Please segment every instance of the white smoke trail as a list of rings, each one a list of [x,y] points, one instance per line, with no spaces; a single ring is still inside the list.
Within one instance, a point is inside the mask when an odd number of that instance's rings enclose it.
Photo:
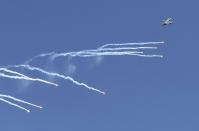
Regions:
[[[14,97],[8,95],[0,94],[0,98],[3,97],[4,98],[8,98],[18,102],[26,104],[32,106],[42,109],[44,107],[36,105],[25,101]]]
[[[106,44],[96,49],[90,50],[84,50],[75,52],[57,53],[54,52],[41,54],[36,56],[29,60],[25,62],[27,64],[22,65],[14,65],[14,67],[21,67],[26,68],[30,70],[36,70],[43,73],[47,75],[56,76],[67,80],[71,80],[74,83],[78,85],[83,86],[89,89],[94,90],[103,94],[105,94],[106,93],[99,90],[89,86],[83,83],[81,83],[68,76],[61,75],[57,73],[49,72],[37,67],[32,67],[29,65],[28,64],[29,63],[36,59],[40,57],[51,56],[51,60],[53,60],[58,57],[63,56],[68,56],[77,57],[75,56],[84,57],[103,56],[107,56],[111,55],[114,56],[131,55],[145,57],[164,57],[161,55],[145,55],[143,51],[137,51],[135,50],[146,49],[157,49],[157,47],[153,47],[149,46],[146,47],[142,45],[158,44],[165,43],[162,41],[160,42],[151,42],[133,43],[128,43],[116,44],[118,43],[112,44]],[[137,47],[131,47],[134,45],[140,45]],[[122,46],[128,46],[126,47],[120,47]],[[111,46],[116,46],[114,47],[109,47]],[[140,47],[141,46],[143,47]],[[108,47],[110,48],[107,48]],[[127,51],[124,51],[125,50]]]
[[[15,75],[9,75],[2,73],[0,73],[0,77],[4,77],[14,79],[21,79],[34,81],[38,81],[44,83],[53,85],[57,86],[59,85],[42,79],[29,77],[21,73],[7,69],[7,68],[11,68],[13,67],[18,68],[22,67],[32,71],[34,70],[42,73],[47,75],[54,76],[68,80],[72,81],[74,84],[88,88],[88,89],[96,91],[102,94],[105,94],[105,92],[99,90],[86,84],[79,82],[75,80],[71,77],[69,76],[65,76],[57,73],[49,72],[37,67],[30,66],[29,63],[30,63],[36,59],[42,57],[46,57],[48,56],[53,61],[55,58],[63,56],[81,57],[85,57],[106,56],[114,56],[131,55],[145,57],[164,57],[161,55],[152,55],[144,54],[144,52],[139,50],[152,49],[157,49],[157,47],[151,46],[144,46],[147,45],[155,45],[164,43],[164,41],[159,41],[161,42],[150,42],[130,43],[119,43],[121,44],[116,43],[106,44],[96,49],[89,50],[85,50],[73,52],[57,53],[54,52],[41,54],[34,57],[24,62],[26,64],[8,66],[5,68],[0,68],[0,71],[2,71],[13,74]],[[33,104],[13,97],[8,95],[4,95],[0,94],[0,101],[2,101],[19,108],[28,112],[30,112],[30,110],[4,99],[5,98],[11,99],[15,101],[30,105],[38,108],[42,108],[43,107],[39,106]]]
[[[14,71],[4,68],[0,68],[0,71],[4,71],[9,73],[18,75],[24,77],[28,77],[24,75],[24,74]]]
[[[87,50],[76,52],[59,53],[54,53],[56,54],[51,55],[51,60],[53,60],[58,57],[65,56],[80,57],[84,57],[99,56],[110,56],[123,55],[139,54],[143,54],[143,52],[135,51],[120,51],[123,50],[128,50],[137,49],[135,48],[140,49],[150,49],[148,48],[140,47],[142,48],[134,47],[136,48],[129,47],[125,47],[127,48],[102,48],[95,50]],[[152,49],[156,49],[158,47],[149,47]],[[138,56],[140,55],[136,55]]]
[[[40,57],[50,56],[55,54],[55,52],[51,52],[49,53],[45,53],[37,55],[30,59],[24,62],[24,64],[26,64],[30,63],[36,59]]]
[[[142,54],[133,54],[133,53],[131,54],[130,52],[129,54],[122,54],[122,55],[141,56],[141,57],[159,57],[162,58],[163,57],[163,55],[142,55]],[[109,56],[107,54],[104,54],[102,53],[102,54],[96,53],[92,55],[91,53],[90,55],[82,55],[82,57],[94,57],[94,56],[103,56],[103,55]],[[120,56],[121,56],[121,53]],[[119,55],[119,54],[118,55]]]
[[[53,52],[41,54],[34,57],[30,59],[23,63],[27,64],[31,63],[33,61],[38,58],[42,57],[51,56],[51,60],[53,60],[58,57],[64,56],[81,57],[88,57],[99,56],[100,54],[98,54],[102,51],[106,52],[107,51],[113,51],[113,52],[101,53],[102,56],[103,55],[118,55],[118,53],[113,53],[115,51],[119,51],[121,55],[137,54],[139,54],[135,56],[137,56],[148,57],[148,55],[139,55],[141,53],[139,53],[135,51],[128,51],[130,52],[125,54],[121,53],[124,52],[121,50],[128,50],[145,49],[157,49],[157,47],[130,47],[136,45],[140,46],[147,45],[155,45],[164,43],[164,41],[159,41],[161,42],[149,42],[131,43],[125,43],[117,44],[119,43],[106,44],[96,49],[90,50],[84,50],[75,52],[57,53]],[[109,46],[116,46],[116,48],[114,47],[104,48]],[[149,55],[150,58],[151,57],[153,57],[153,55]],[[120,47],[122,46],[129,46],[127,47]],[[92,53],[95,52],[96,52],[96,54]],[[157,57],[156,54],[155,57]]]
[[[144,57],[158,57],[163,58],[163,55],[148,55],[136,54],[130,54],[133,55]]]
[[[56,86],[57,86],[59,85],[48,81],[37,78],[33,78],[29,77],[17,72],[13,71],[3,68],[0,68],[7,72],[20,75],[22,76],[15,76],[9,75],[2,73],[0,73],[1,78],[2,77],[14,79],[20,79],[34,81],[38,81],[43,83],[50,84]]]
[[[114,56],[119,55],[125,55],[138,54],[143,54],[143,52],[136,52],[126,51],[124,52],[92,52],[81,54],[81,56],[95,55],[96,56],[103,56],[116,55]]]
[[[96,50],[95,51],[97,51],[98,50],[99,51],[103,51],[106,50],[104,51],[108,50],[112,51],[121,50],[130,50],[143,49],[157,49],[157,47],[120,47],[118,48],[99,48]]]
[[[158,47],[138,47],[134,48],[130,47],[125,47],[127,48],[118,48],[114,49],[110,48],[104,49],[90,50],[86,50],[75,52],[59,53],[54,53],[54,52],[52,53],[42,54],[32,58],[32,59],[29,60],[23,63],[28,64],[37,58],[48,56],[51,56],[51,60],[54,60],[55,58],[63,56],[82,57],[99,56],[101,53],[101,56],[106,55],[106,56],[111,55],[113,56],[118,55],[122,55],[137,54],[141,54],[144,52],[132,51],[121,51],[115,52],[118,50],[127,50],[144,49],[155,49]],[[116,51],[114,52],[107,52],[109,51]],[[103,51],[105,52],[102,52]]]
[[[9,101],[2,98],[0,98],[0,101],[2,101],[6,103],[19,108],[28,112],[29,112],[31,111],[23,107]]]
[[[16,68],[21,67],[25,68],[29,70],[33,70],[31,71],[35,70],[47,75],[54,76],[65,79],[65,80],[69,80],[73,82],[75,84],[81,86],[83,86],[91,90],[93,90],[105,95],[105,92],[99,90],[93,87],[87,85],[83,83],[81,83],[75,80],[71,77],[69,76],[65,76],[57,73],[51,72],[49,72],[37,67],[33,67],[29,65],[10,65],[12,66],[7,66],[7,68],[15,67]]]
[[[133,43],[123,43],[117,44],[119,43],[106,44],[98,48],[99,49],[106,48],[104,47],[111,46],[125,46],[138,45],[142,45],[140,46],[144,45],[155,44],[162,44],[166,42],[162,41],[159,41],[161,42],[147,42]]]

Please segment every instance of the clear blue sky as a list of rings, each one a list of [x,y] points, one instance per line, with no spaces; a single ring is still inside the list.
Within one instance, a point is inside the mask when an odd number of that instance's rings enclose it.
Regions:
[[[0,78],[0,93],[7,94],[44,106],[44,110],[40,110],[30,107],[32,111],[30,114],[2,102],[0,102],[0,130],[5,131],[69,131],[158,131],[185,131],[189,130],[194,131],[198,131],[199,105],[198,101],[199,97],[198,69],[199,65],[198,58],[198,47],[199,49],[198,36],[199,32],[198,27],[199,19],[198,14],[199,10],[197,1],[180,1],[168,0],[164,1],[154,0],[92,0],[77,1],[71,0],[23,0],[15,1],[0,1],[0,65],[19,64],[32,57],[41,53],[54,51],[57,52],[76,51],[84,49],[92,49],[107,43],[119,42],[164,41],[167,43],[157,52],[164,55],[164,59],[156,58],[146,58],[130,56],[114,56],[104,57],[102,62],[98,64],[89,59],[75,59],[70,62],[77,66],[76,72],[70,75],[80,81],[107,92],[105,96],[73,84],[69,81],[65,81],[58,79],[54,81],[60,84],[60,87],[55,87],[39,83],[29,83],[26,87],[22,86],[25,82],[2,78]],[[171,16],[175,21],[172,25],[161,27],[161,20]],[[53,66],[48,68],[61,72],[61,70]],[[64,66],[68,64],[66,59]]]

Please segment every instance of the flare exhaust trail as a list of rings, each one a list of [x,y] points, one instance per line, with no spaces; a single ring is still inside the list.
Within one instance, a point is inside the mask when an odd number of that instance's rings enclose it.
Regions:
[[[159,41],[161,42],[146,42],[132,43],[116,43],[106,44],[98,48],[99,49],[100,49],[110,46],[128,46],[137,45],[141,46],[146,45],[153,45],[166,43],[163,41]]]
[[[43,83],[52,85],[57,86],[59,85],[42,79],[36,78],[32,78],[25,75],[21,73],[14,71],[4,68],[0,68],[0,71],[4,71],[9,73],[16,74],[15,76],[11,75],[3,74],[5,73],[0,73],[0,77],[2,77],[14,79],[20,79],[34,81],[42,82]],[[19,76],[16,76],[17,75]]]
[[[75,52],[57,53],[49,53],[45,55],[43,53],[41,57],[46,56],[51,56],[52,60],[53,60],[58,57],[64,56],[81,57],[86,57],[103,56],[109,56],[126,55],[132,55],[132,54],[136,56],[147,57],[162,57],[162,55],[141,55],[139,54],[144,54],[144,52],[138,51],[135,50],[153,49],[157,49],[157,47],[152,47],[154,46],[148,47],[139,47],[139,46],[148,45],[152,45],[163,44],[164,42],[162,41],[160,42],[148,42],[136,43],[132,43],[114,44],[106,44],[96,49],[92,50],[86,50]],[[113,46],[114,47],[109,47],[109,46]],[[110,48],[105,48],[108,47]],[[135,46],[136,44],[137,46]],[[38,57],[40,57],[39,55]]]
[[[14,71],[4,68],[0,68],[0,71],[4,71],[9,73],[18,75],[24,77],[28,77],[24,75],[24,74]]]
[[[51,60],[53,60],[58,57],[64,56],[81,57],[85,57],[104,56],[117,56],[128,55],[146,57],[162,57],[162,55],[147,55],[142,51],[140,50],[153,49],[157,49],[157,47],[147,45],[155,45],[165,43],[162,41],[160,42],[150,42],[132,43],[127,43],[117,44],[119,43],[111,44],[106,44],[96,49],[86,50],[79,51],[75,52],[57,53],[53,52],[40,54],[25,62],[25,64],[19,65],[8,66],[7,68],[12,67],[18,68],[19,67],[25,68],[29,70],[34,70],[38,71],[47,75],[54,76],[68,80],[72,81],[74,84],[78,85],[83,86],[91,90],[97,91],[98,92],[102,94],[104,94],[106,93],[95,88],[88,86],[87,84],[81,83],[75,80],[71,77],[62,75],[57,73],[49,72],[37,67],[35,67],[28,65],[30,63],[36,59],[42,57],[50,56]],[[0,74],[0,75],[4,75],[2,74]],[[146,45],[148,46],[143,46]]]
[[[45,70],[38,67],[31,66],[30,64],[36,60],[37,59],[46,57],[51,58],[48,60],[54,61],[56,58],[61,57],[84,57],[107,56],[130,56],[151,57],[158,57],[162,58],[163,56],[164,55],[152,54],[148,54],[144,51],[149,50],[154,50],[158,49],[157,45],[165,43],[163,42],[165,41],[162,41],[158,42],[147,42],[127,43],[115,43],[105,44],[95,49],[91,49],[78,51],[59,53],[53,52],[40,54],[24,62],[24,64],[6,66],[6,68],[0,68],[0,77],[2,77],[14,79],[21,79],[33,81],[36,81],[51,85],[58,86],[59,85],[39,78],[34,78],[30,77],[18,72],[8,69],[11,68],[23,68],[32,71],[36,71],[43,74],[50,76],[54,76],[65,80],[69,80],[73,82],[74,84],[85,87],[88,89],[98,92],[105,95],[105,92],[102,91],[86,84],[81,82],[76,81],[76,80],[69,76],[67,76],[53,72],[50,72]],[[2,101],[6,103],[26,111],[30,113],[30,110],[23,107],[8,100],[6,99],[10,99],[13,101],[32,106],[39,108],[43,108],[42,107],[16,98],[11,96],[7,95],[0,94],[0,101]]]
[[[153,45],[163,44],[164,42],[165,41],[161,41],[159,42],[147,42],[129,43],[116,43],[106,44],[99,47],[97,49],[85,50],[73,52],[58,53],[52,52],[48,53],[44,53],[36,56],[30,59],[25,62],[24,63],[24,64],[28,64],[35,60],[35,59],[43,57],[51,57],[51,60],[53,60],[58,57],[72,56],[73,57],[88,57],[101,56],[105,56],[112,55],[110,56],[123,55],[128,55],[135,54],[135,56],[148,57],[162,57],[162,55],[149,55],[143,54],[145,55],[138,55],[141,54],[145,53],[143,52],[139,52],[135,50],[157,49],[157,47],[152,46]],[[149,47],[148,45],[152,45]],[[148,47],[144,46],[147,45],[147,46]],[[128,51],[128,53],[125,52]],[[124,51],[125,50],[127,51]]]
[[[6,103],[21,109],[26,111],[29,112],[30,112],[30,110],[19,105],[9,101],[4,98],[15,100],[14,101],[29,105],[34,107],[42,109],[44,107],[36,105],[29,102],[27,102],[23,100],[13,97],[8,95],[0,94],[0,101],[2,101]]]
[[[0,101],[2,101],[6,103],[21,109],[26,111],[29,112],[31,111],[27,109],[14,103],[4,99],[5,98],[0,98]]]
[[[62,79],[73,81],[72,82],[77,85],[86,87],[88,89],[99,92],[100,93],[105,95],[105,92],[99,90],[93,87],[87,85],[87,84],[79,82],[75,80],[71,77],[69,76],[65,76],[57,73],[51,72],[49,72],[37,67],[33,67],[29,65],[10,65],[12,66],[7,66],[7,68],[9,68],[13,67],[18,68],[20,67],[25,68],[32,71],[34,70],[47,75],[51,76],[55,76],[59,78],[63,78]]]

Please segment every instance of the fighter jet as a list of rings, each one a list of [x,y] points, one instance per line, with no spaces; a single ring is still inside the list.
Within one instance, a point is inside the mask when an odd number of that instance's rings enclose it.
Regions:
[[[167,24],[172,24],[173,20],[172,22],[172,18],[168,18],[167,20],[163,20],[162,26],[169,25]]]

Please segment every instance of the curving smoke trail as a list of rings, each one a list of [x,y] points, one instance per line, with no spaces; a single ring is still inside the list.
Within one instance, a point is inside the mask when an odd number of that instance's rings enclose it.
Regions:
[[[51,60],[53,60],[58,57],[63,57],[67,56],[76,57],[91,57],[98,56],[113,55],[111,56],[120,55],[132,55],[144,57],[162,57],[162,55],[139,55],[144,53],[143,52],[139,52],[134,50],[147,49],[157,49],[157,47],[149,46],[151,47],[143,47],[145,45],[154,45],[163,44],[164,42],[165,41],[161,41],[159,42],[149,42],[131,43],[116,43],[106,44],[97,48],[98,49],[85,50],[73,52],[58,53],[54,52],[40,54],[24,62],[24,64],[28,64],[35,60],[35,59],[43,57],[51,57]],[[128,50],[128,52],[124,51],[122,50]],[[109,46],[113,46],[114,47],[109,47]],[[142,47],[140,47],[141,45]],[[124,47],[125,46],[127,47]],[[110,48],[107,48],[108,47]]]
[[[29,102],[27,102],[23,100],[13,97],[8,95],[0,94],[0,101],[2,101],[11,105],[19,108],[28,112],[29,112],[31,111],[21,106],[19,106],[19,105],[9,101],[3,98],[13,99],[11,100],[13,100],[17,102],[18,102],[32,106],[42,109],[44,107],[36,105]]]
[[[20,75],[19,76],[15,76],[9,75],[2,73],[0,73],[1,78],[2,77],[14,79],[20,79],[34,81],[38,81],[43,83],[50,84],[56,86],[58,86],[58,84],[53,83],[42,79],[36,78],[32,78],[25,75],[17,72],[15,71],[10,70],[6,68],[0,68],[0,72],[1,70],[9,73]]]
[[[23,74],[15,71],[10,70],[6,68],[0,68],[0,71],[4,71],[9,73],[18,75],[24,77],[28,77]]]
[[[105,95],[105,92],[99,90],[84,83],[79,82],[75,80],[71,77],[70,76],[66,76],[53,72],[49,72],[38,67],[31,66],[30,63],[39,58],[45,57],[49,57],[51,61],[53,61],[57,58],[60,57],[64,57],[68,56],[73,57],[85,57],[106,56],[124,56],[128,55],[144,57],[158,57],[162,58],[163,56],[161,55],[147,54],[143,51],[148,50],[156,49],[159,47],[154,47],[153,45],[163,44],[164,42],[165,41],[162,41],[158,42],[150,42],[130,43],[116,43],[106,44],[99,47],[97,49],[85,50],[73,52],[57,53],[53,52],[40,54],[24,62],[24,64],[16,65],[11,65],[7,66],[4,68],[0,68],[0,71],[13,74],[14,75],[8,75],[0,72],[0,77],[3,77],[15,79],[21,79],[34,81],[38,81],[44,83],[53,85],[57,86],[59,85],[42,79],[29,77],[21,73],[7,69],[10,68],[23,68],[27,69],[31,71],[37,71],[41,73],[45,74],[49,76],[55,76],[63,79],[72,81],[73,83],[77,85],[86,87],[86,88],[100,93]],[[8,95],[4,95],[0,94],[0,101],[2,101],[19,108],[28,112],[30,112],[30,110],[11,102],[5,99],[6,98],[11,99],[17,102],[19,102],[33,106],[39,108],[43,108],[40,106],[38,106],[19,99],[13,97]]]
[[[9,65],[11,66],[7,66],[7,68],[11,68],[13,67],[18,68],[20,67],[25,68],[29,70],[30,70],[34,71],[32,70],[38,71],[44,74],[51,76],[55,76],[63,79],[72,81],[74,84],[81,86],[83,86],[91,90],[93,90],[105,95],[105,92],[99,90],[93,87],[86,85],[88,84],[81,83],[75,80],[71,77],[69,76],[65,76],[57,73],[51,72],[46,71],[40,68],[31,66],[29,65]]]

